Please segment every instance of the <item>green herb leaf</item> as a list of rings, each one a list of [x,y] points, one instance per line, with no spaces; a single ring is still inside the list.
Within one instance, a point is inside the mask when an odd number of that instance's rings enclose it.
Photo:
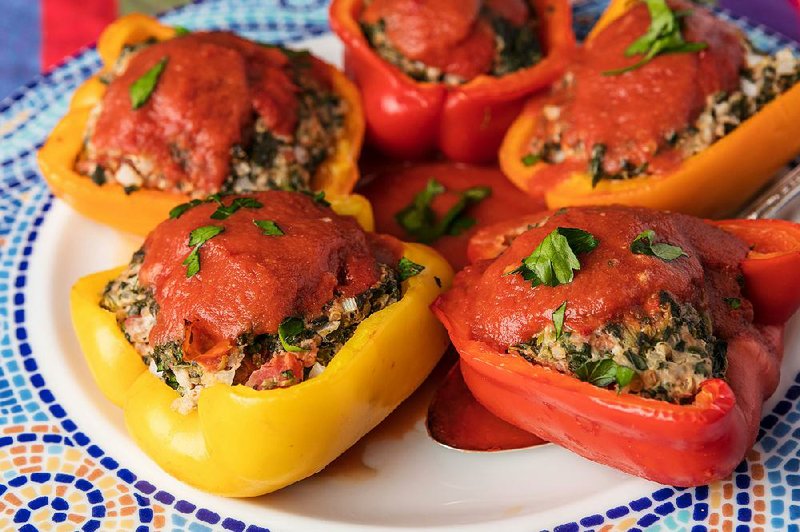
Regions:
[[[425,268],[424,266],[416,263],[405,257],[402,257],[398,263],[397,269],[399,276],[401,282],[406,280],[417,275],[422,272]]]
[[[281,236],[285,234],[280,228],[274,221],[270,220],[253,220],[253,223],[262,230],[263,234],[269,236]]]
[[[242,208],[246,208],[255,209],[263,207],[263,204],[251,197],[238,197],[233,200],[230,205],[226,206],[220,201],[220,205],[217,209],[211,216],[212,219],[223,220],[228,218]]]
[[[639,234],[634,240],[630,247],[631,251],[635,254],[654,256],[666,261],[671,261],[679,258],[683,256],[688,256],[680,247],[664,243],[655,243],[656,233],[652,230],[648,229]]]
[[[300,352],[304,350],[296,345],[293,345],[296,340],[296,336],[305,330],[305,325],[302,319],[294,317],[289,317],[282,321],[278,328],[278,332],[279,340],[284,350],[288,352]]]
[[[224,231],[224,228],[220,226],[208,225],[210,226],[202,226],[191,231],[189,241],[189,246],[198,246],[203,244],[207,241],[216,236]]]
[[[412,202],[395,215],[396,222],[411,236],[417,241],[430,244],[444,235],[457,236],[474,225],[476,220],[466,215],[466,210],[473,205],[479,203],[491,195],[491,188],[486,186],[477,186],[461,191],[458,201],[438,220],[436,215],[432,208],[432,203],[435,197],[445,192],[445,187],[434,179],[430,179],[423,190],[416,194]]]
[[[169,219],[176,219],[192,208],[197,206],[203,203],[203,201],[198,199],[194,199],[189,202],[178,205],[169,211]]]
[[[617,364],[611,359],[604,359],[595,361],[588,361],[581,366],[576,371],[576,376],[581,380],[599,387],[607,387],[616,382],[617,368]]]
[[[522,164],[528,167],[532,166],[539,162],[542,158],[540,154],[529,153],[524,156],[521,159]]]
[[[519,273],[526,280],[531,281],[533,287],[540,285],[555,286],[572,282],[575,270],[579,270],[581,266],[576,254],[589,252],[596,248],[599,242],[592,234],[577,228],[566,228],[558,227],[544,238],[544,239],[531,254],[522,261],[522,265],[508,274]]]
[[[156,86],[159,79],[168,61],[168,57],[164,57],[140,77],[132,83],[129,89],[129,94],[133,109],[136,110],[145,104],[149,99]]]
[[[626,387],[631,381],[636,374],[634,370],[628,367],[620,365],[617,365],[616,374],[616,379],[619,389]]]
[[[556,339],[560,338],[562,334],[563,327],[565,316],[565,312],[567,304],[567,301],[564,301],[552,314],[552,322],[553,322],[556,334]]]
[[[175,31],[175,36],[178,37],[187,35],[191,33],[191,32],[192,31],[185,27],[181,26],[177,25],[179,26],[172,26]]]
[[[331,204],[325,198],[325,192],[323,191],[313,192],[305,190],[299,191],[306,195],[311,197],[312,200],[316,203],[329,208]]]
[[[588,361],[581,366],[576,371],[576,377],[583,381],[587,382],[596,386],[605,388],[615,383],[619,389],[623,388],[629,384],[637,373],[632,369],[618,364],[612,359],[608,358],[603,360]]]
[[[691,53],[705,49],[708,45],[702,42],[686,42],[681,33],[679,19],[691,13],[684,11],[674,12],[670,9],[665,0],[643,0],[648,8],[651,20],[648,30],[630,45],[625,52],[626,57],[641,55],[641,59],[635,63],[626,67],[603,72],[603,75],[610,76],[617,75],[634,70],[649,62],[658,55],[672,53]]]
[[[189,246],[193,246],[192,250],[182,263],[186,268],[186,277],[189,278],[198,273],[200,269],[200,263],[199,250],[202,245],[206,242],[224,231],[224,228],[219,226],[202,226],[191,231],[188,244]]]
[[[197,248],[194,248],[181,264],[186,266],[186,277],[190,278],[199,272],[200,268],[200,264],[198,250]]]
[[[737,310],[741,308],[742,303],[740,299],[738,298],[733,297],[729,297],[724,299],[728,306],[733,310]]]

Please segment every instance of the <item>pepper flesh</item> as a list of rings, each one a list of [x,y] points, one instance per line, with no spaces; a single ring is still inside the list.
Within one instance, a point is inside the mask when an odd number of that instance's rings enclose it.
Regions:
[[[98,77],[111,69],[125,46],[149,39],[165,40],[175,37],[175,29],[161,24],[155,19],[138,13],[120,18],[105,29],[98,42],[97,50],[104,63],[103,69],[79,87],[72,97],[68,112],[55,127],[38,154],[39,167],[53,193],[83,215],[94,220],[121,230],[144,236],[168,215],[171,208],[190,199],[185,195],[149,189],[141,189],[127,195],[122,186],[116,183],[94,184],[88,176],[77,174],[74,164],[83,148],[84,137],[91,109],[101,101],[107,89]],[[334,153],[320,165],[312,179],[311,188],[331,194],[349,194],[359,177],[357,165],[364,134],[365,124],[360,96],[355,86],[336,67],[328,66],[334,91],[347,103],[348,110],[345,116],[342,132],[337,140]]]
[[[797,125],[800,121],[800,84],[796,84],[729,133],[701,152],[685,159],[675,171],[660,175],[644,175],[625,180],[601,180],[594,188],[587,172],[576,172],[544,193],[548,208],[555,209],[567,206],[622,204],[677,211],[697,216],[717,218],[733,214],[779,170],[800,152],[800,137]],[[508,130],[500,148],[499,159],[502,170],[511,181],[523,191],[527,191],[539,172],[548,166],[544,161],[528,166],[522,161],[529,153],[529,143],[534,133],[541,108],[537,100],[529,102]],[[589,39],[637,3],[630,0],[613,0],[589,35]]]
[[[115,315],[98,305],[105,284],[117,276],[122,268],[92,274],[79,280],[72,288],[70,300],[74,327],[92,375],[106,397],[124,410],[125,424],[134,439],[162,468],[179,479],[204,490],[226,496],[247,497],[271,492],[318,472],[380,422],[424,380],[449,345],[446,333],[427,307],[449,284],[453,271],[435,251],[418,244],[404,244],[404,256],[426,268],[403,283],[403,299],[365,319],[321,374],[291,387],[260,391],[243,386],[216,385],[202,390],[197,408],[185,416],[170,408],[178,393],[150,372],[117,325]],[[348,206],[350,213],[358,209],[358,203]]]
[[[384,152],[400,158],[418,158],[438,147],[448,158],[458,161],[477,163],[495,160],[500,143],[507,129],[522,108],[525,99],[533,93],[544,88],[560,76],[575,44],[571,23],[571,7],[565,0],[534,0],[530,2],[542,24],[541,41],[547,55],[536,65],[499,78],[481,75],[460,86],[452,87],[439,83],[417,82],[377,55],[364,36],[358,21],[363,0],[333,0],[330,9],[330,24],[345,44],[345,69],[361,89],[367,121],[368,139]]]
[[[700,485],[728,476],[745,455],[757,436],[762,406],[778,385],[784,323],[758,319],[761,307],[755,306],[757,327],[763,338],[764,345],[751,338],[735,337],[728,342],[728,368],[725,380],[711,379],[704,382],[691,405],[678,405],[608,390],[499,351],[485,343],[471,338],[468,325],[450,319],[438,301],[433,306],[434,312],[447,328],[452,342],[460,354],[463,378],[476,399],[491,412],[506,421],[590,459],[657,482],[680,486]],[[771,220],[744,221],[731,219],[716,224],[756,247],[742,263],[746,293],[756,301],[777,297],[773,288],[784,281],[779,280],[771,287],[763,283],[753,283],[747,265],[756,261],[765,269],[782,267],[786,256],[797,258],[800,225],[780,221],[782,233]],[[504,249],[500,238],[492,239],[489,231],[504,235],[507,224],[501,224],[482,234],[469,254],[473,261],[492,259]],[[794,294],[800,289],[800,277],[794,275],[789,282]],[[791,315],[800,304],[800,299],[795,299],[790,313],[784,305],[781,310]],[[771,252],[768,257],[760,253],[758,248]]]

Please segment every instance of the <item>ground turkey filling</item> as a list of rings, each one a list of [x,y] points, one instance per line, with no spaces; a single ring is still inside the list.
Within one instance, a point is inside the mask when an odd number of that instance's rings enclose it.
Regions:
[[[129,192],[144,188],[176,192],[198,197],[222,191],[239,193],[272,189],[308,190],[317,168],[334,152],[348,110],[346,104],[332,89],[327,68],[308,54],[256,43],[222,32],[192,33],[161,43],[149,42],[126,47],[113,69],[100,79],[109,85],[104,99],[91,112],[84,149],[77,163],[77,169],[98,184],[115,181]],[[129,95],[130,87],[144,76],[149,69],[166,59],[147,101],[135,110]]]
[[[800,81],[800,62],[788,48],[771,55],[756,53],[741,36],[739,47],[714,39],[730,33],[725,22],[715,21],[698,7],[693,10],[683,24],[693,24],[698,28],[693,36],[698,41],[709,41],[709,50],[687,55],[677,54],[658,56],[649,64],[620,75],[602,75],[595,70],[608,68],[601,64],[593,69],[587,62],[567,73],[542,107],[537,131],[523,160],[526,165],[541,161],[556,165],[565,164],[568,170],[585,168],[595,184],[601,180],[616,180],[667,172],[684,159],[703,151],[757,113],[767,104]],[[689,62],[694,55],[698,58],[699,93],[686,92],[682,101],[672,102],[674,88],[659,88],[658,84],[675,76],[670,74],[671,62]],[[593,94],[579,84],[598,85],[597,95],[604,94],[596,109],[572,110],[581,94]],[[585,120],[588,112],[602,115],[607,119],[613,134],[603,133],[599,126]],[[652,114],[653,129],[636,128],[643,118],[634,113]],[[738,77],[729,82],[726,71],[736,72],[736,63],[740,64]],[[680,126],[658,127],[667,122],[684,119]],[[703,24],[717,33],[702,35]],[[671,106],[674,112],[671,118],[657,115],[668,112]],[[716,68],[714,76],[704,73]],[[683,109],[699,96],[703,98]],[[606,59],[599,49],[595,53]],[[580,105],[587,105],[584,96]],[[607,42],[618,43],[618,38]],[[615,84],[619,95],[613,92]],[[654,91],[647,95],[641,91]],[[587,50],[585,57],[592,57]]]
[[[710,378],[725,377],[727,343],[714,337],[708,313],[700,313],[692,304],[680,304],[668,292],[661,292],[657,314],[651,315],[631,314],[597,329],[587,336],[565,330],[558,338],[554,326],[549,326],[529,342],[511,346],[507,352],[519,354],[533,363],[541,364],[601,386],[611,386],[620,391],[677,403],[691,403],[701,383]],[[635,376],[624,386],[618,386],[614,379],[607,377],[620,366],[631,370]]]
[[[291,386],[323,372],[331,360],[354,333],[358,325],[370,315],[387,307],[402,298],[398,272],[388,264],[376,262],[377,280],[365,290],[353,294],[334,288],[333,297],[311,314],[298,313],[283,318],[277,332],[265,333],[246,327],[229,341],[220,342],[209,348],[204,348],[201,356],[187,356],[187,352],[195,352],[192,325],[186,321],[183,340],[154,341],[154,331],[161,308],[157,301],[158,291],[142,282],[140,276],[146,255],[146,247],[135,253],[127,268],[106,286],[101,301],[102,307],[115,313],[119,325],[128,340],[141,355],[151,371],[180,393],[181,397],[173,406],[180,412],[187,413],[196,405],[200,392],[204,387],[217,383],[245,385],[260,390]],[[201,256],[201,272],[210,267],[207,256]],[[279,236],[263,236],[263,238],[283,238]],[[225,231],[234,231],[229,225]]]
[[[537,20],[531,8],[523,0],[495,0],[486,2],[438,0],[423,2],[415,0],[402,1],[372,0],[366,2],[360,22],[365,36],[377,54],[415,80],[429,82],[441,82],[451,85],[462,84],[481,74],[501,76],[529,67],[541,60],[542,52],[537,35]]]
[[[741,337],[762,338],[753,324],[752,306],[742,294],[740,263],[749,251],[744,241],[693,217],[626,207],[587,207],[565,209],[487,228],[473,238],[476,254],[500,253],[493,259],[474,262],[457,275],[451,290],[439,299],[436,307],[456,329],[456,334],[487,344],[490,349],[515,356],[602,388],[677,404],[691,404],[706,380],[726,377],[729,341]],[[552,235],[570,231],[587,231],[597,243],[590,250],[577,252],[573,280],[541,285],[520,273],[522,261],[536,257],[537,268],[553,260],[553,268],[561,269],[559,245]],[[644,231],[653,231],[655,243],[679,248],[680,253],[662,258],[633,245]]]

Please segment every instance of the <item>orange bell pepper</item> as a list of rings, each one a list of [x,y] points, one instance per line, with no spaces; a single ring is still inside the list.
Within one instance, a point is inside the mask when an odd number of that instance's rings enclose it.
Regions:
[[[603,180],[594,187],[587,172],[576,172],[545,192],[547,207],[553,209],[566,206],[620,204],[642,206],[664,210],[672,210],[703,217],[718,218],[733,214],[781,168],[792,160],[800,151],[800,83],[766,105],[756,114],[703,151],[684,160],[676,171],[661,175],[645,175],[625,180]],[[529,152],[529,143],[535,129],[541,106],[531,100],[511,126],[501,146],[499,156],[501,168],[509,179],[522,190],[527,191],[539,172],[548,165],[544,161],[527,167],[522,160]],[[590,34],[589,39],[631,8],[639,0],[613,0]]]
[[[104,63],[103,69],[78,88],[73,96],[67,113],[55,127],[38,154],[38,162],[42,173],[54,194],[82,214],[96,221],[129,232],[144,236],[168,215],[171,208],[190,199],[185,195],[154,190],[142,189],[128,195],[119,184],[109,183],[97,187],[87,176],[76,173],[75,163],[82,150],[87,123],[91,109],[102,100],[106,89],[99,76],[113,67],[124,46],[149,39],[166,40],[175,37],[175,29],[162,24],[155,19],[141,14],[132,14],[119,19],[106,28],[98,41],[97,50]],[[347,103],[348,109],[341,134],[333,154],[321,164],[313,178],[311,188],[335,195],[348,194],[358,180],[357,160],[362,146],[365,124],[360,96],[355,86],[336,67],[328,66],[334,91]]]

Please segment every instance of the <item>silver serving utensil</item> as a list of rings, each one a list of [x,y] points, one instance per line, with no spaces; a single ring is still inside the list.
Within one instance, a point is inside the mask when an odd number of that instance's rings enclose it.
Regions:
[[[800,197],[800,166],[799,164],[774,181],[761,192],[747,205],[739,213],[739,217],[752,219],[767,218],[772,218],[777,217],[781,210]]]

